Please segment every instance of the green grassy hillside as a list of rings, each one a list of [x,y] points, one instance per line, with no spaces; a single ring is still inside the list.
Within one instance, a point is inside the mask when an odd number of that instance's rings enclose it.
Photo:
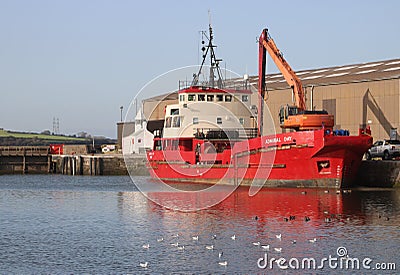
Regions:
[[[52,135],[48,135],[33,133],[29,133],[11,132],[4,130],[0,130],[0,138],[5,138],[10,137],[8,138],[25,139],[39,139],[44,141],[55,142],[61,142],[65,141],[70,142],[76,141],[77,142],[82,142],[86,140],[83,138],[70,137],[66,136]]]

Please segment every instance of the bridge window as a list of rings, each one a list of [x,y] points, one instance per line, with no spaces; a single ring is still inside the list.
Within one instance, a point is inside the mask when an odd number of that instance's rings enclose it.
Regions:
[[[189,94],[188,97],[188,101],[195,101],[196,99],[196,95],[194,94]]]
[[[222,94],[218,94],[217,96],[216,94],[216,98],[218,102],[222,102],[223,100],[223,95]]]
[[[185,102],[185,96],[186,95],[183,94],[179,95],[179,101],[183,102],[184,100]]]
[[[203,94],[198,94],[198,101],[205,101],[205,95]]]
[[[179,115],[179,109],[171,109],[170,114],[173,115]]]
[[[248,102],[248,95],[242,95],[242,102]]]
[[[207,101],[209,102],[213,102],[214,100],[214,95],[207,95]]]
[[[242,125],[244,125],[244,118],[239,118],[239,123]]]
[[[177,116],[173,117],[173,120],[172,127],[180,127],[180,116]]]
[[[199,122],[198,117],[193,117],[193,124],[198,124]]]
[[[172,117],[167,117],[165,123],[165,128],[170,128],[171,126]]]
[[[221,117],[217,117],[216,121],[217,123],[218,124],[222,124],[222,118]]]
[[[225,95],[225,102],[231,102],[232,100],[232,95]]]

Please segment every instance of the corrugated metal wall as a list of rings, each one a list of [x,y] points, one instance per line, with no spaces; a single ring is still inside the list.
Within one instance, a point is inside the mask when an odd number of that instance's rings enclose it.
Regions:
[[[395,79],[373,81],[322,86],[315,86],[313,90],[313,104],[316,110],[325,109],[335,116],[335,128],[348,129],[353,134],[357,134],[360,123],[361,124],[370,122],[372,133],[374,140],[389,138],[391,128],[397,128],[399,134],[400,126],[400,78]],[[273,117],[277,133],[282,132],[279,126],[278,119],[278,114],[280,106],[284,104],[291,104],[292,98],[290,89],[284,90],[274,90],[268,92],[267,104]],[[308,108],[311,109],[311,87],[306,87],[306,103]]]

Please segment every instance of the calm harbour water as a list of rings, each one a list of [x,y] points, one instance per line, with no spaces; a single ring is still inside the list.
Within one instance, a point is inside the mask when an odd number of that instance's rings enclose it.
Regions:
[[[358,189],[346,194],[338,194],[333,190],[306,189],[306,194],[302,194],[303,189],[264,189],[253,197],[248,197],[248,188],[240,188],[220,204],[205,210],[193,212],[181,212],[166,209],[148,200],[135,186],[129,177],[77,177],[57,175],[28,175],[23,176],[0,176],[0,274],[44,274],[111,274],[236,274],[293,273],[292,267],[282,270],[276,265],[262,269],[257,265],[265,263],[259,258],[284,258],[293,265],[304,258],[315,258],[318,267],[322,258],[337,257],[338,247],[346,247],[349,257],[359,259],[361,265],[364,258],[372,258],[368,266],[375,268],[377,264],[396,264],[396,270],[384,271],[348,268],[330,267],[326,261],[322,269],[298,269],[297,274],[355,274],[393,274],[400,273],[399,249],[400,245],[400,189]],[[170,193],[160,192],[151,195],[168,198]],[[148,181],[148,177],[138,177],[133,179],[142,183]],[[148,261],[147,269],[139,265]],[[269,251],[261,246],[270,245]],[[228,266],[219,265],[225,260]],[[179,250],[174,243],[185,249]],[[205,249],[212,244],[214,249]],[[192,236],[198,236],[198,240],[193,240]],[[274,248],[282,248],[278,253]],[[291,221],[284,219],[293,216]],[[222,258],[217,256],[223,251]],[[148,243],[150,248],[143,248]],[[276,238],[281,233],[281,239]],[[316,242],[309,242],[315,238]]]

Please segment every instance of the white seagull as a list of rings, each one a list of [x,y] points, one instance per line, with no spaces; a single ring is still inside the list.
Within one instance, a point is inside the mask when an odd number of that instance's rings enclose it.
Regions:
[[[148,262],[143,262],[145,263],[140,263],[140,267],[145,268],[149,267],[148,266]]]
[[[282,248],[274,248],[275,251],[280,253],[282,250]]]
[[[219,258],[221,258],[223,254],[223,252],[219,252]]]
[[[258,246],[260,245],[260,242],[253,242],[253,245]]]
[[[270,247],[270,245],[262,245],[261,247],[265,250],[269,251]]]
[[[177,246],[179,245],[178,242],[174,243],[171,243],[171,246],[179,247]]]
[[[183,246],[178,246],[177,249],[180,250],[184,250],[186,248]]]
[[[141,246],[145,249],[149,249],[150,245],[148,244],[146,244]]]
[[[236,240],[236,235],[234,235],[232,236],[231,237],[232,240]]]
[[[315,238],[314,239],[310,239],[309,242],[314,243],[318,240]]]
[[[164,240],[162,236],[161,238],[157,239],[157,242],[162,242]]]
[[[211,250],[215,249],[214,248],[214,246],[212,245],[208,245],[207,244],[206,249]]]
[[[227,266],[228,265],[227,261],[223,261],[225,262],[219,262],[219,265],[223,266]]]
[[[196,241],[199,239],[199,236],[193,236],[192,239]]]
[[[276,235],[276,238],[280,240],[281,240],[282,234],[278,234],[280,235]]]

